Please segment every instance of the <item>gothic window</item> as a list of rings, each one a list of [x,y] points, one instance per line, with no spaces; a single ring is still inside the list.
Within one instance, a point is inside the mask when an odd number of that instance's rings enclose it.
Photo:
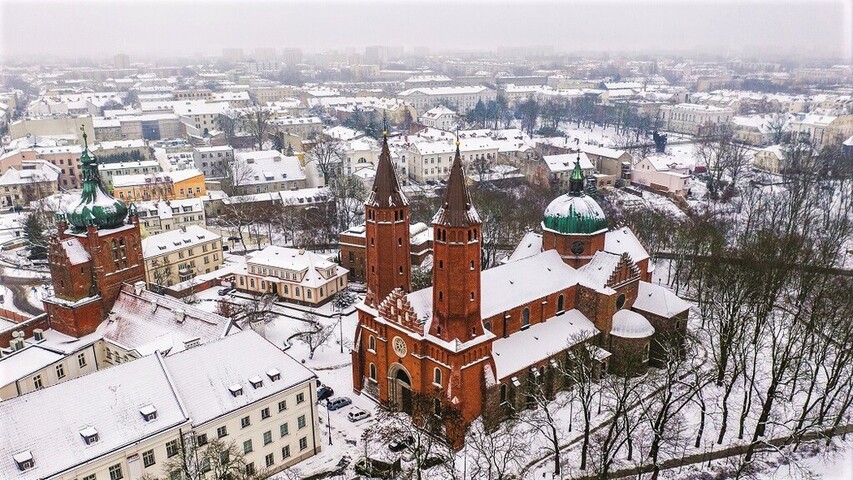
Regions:
[[[521,328],[524,329],[530,326],[530,312],[529,308],[526,307],[523,311],[522,315],[522,319]]]
[[[626,300],[626,298],[625,294],[620,294],[618,298],[617,297],[616,306],[617,310],[621,310],[624,305]]]
[[[500,402],[502,403],[507,401],[507,387],[505,384],[501,384],[500,387]]]
[[[370,337],[369,335],[369,347],[368,349],[372,351],[375,351],[376,347],[375,337],[371,335]]]
[[[488,331],[491,331],[491,323],[487,321],[482,325],[484,325],[484,329]]]
[[[370,365],[369,372],[371,380],[377,381],[377,378],[376,368],[375,364],[371,363]]]
[[[442,383],[442,373],[440,369],[436,367],[434,370],[434,379],[433,383],[437,385],[441,385]]]
[[[558,298],[557,307],[557,311],[563,311],[564,309],[564,301],[565,299],[563,294],[560,294]]]

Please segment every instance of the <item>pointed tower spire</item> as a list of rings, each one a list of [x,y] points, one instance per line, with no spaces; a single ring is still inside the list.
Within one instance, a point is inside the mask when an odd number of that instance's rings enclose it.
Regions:
[[[444,199],[440,208],[433,218],[432,223],[452,227],[463,227],[481,223],[478,213],[474,207],[468,190],[460,153],[460,143],[457,138],[455,156],[447,183]]]
[[[583,194],[583,190],[585,178],[583,171],[580,165],[580,152],[578,152],[574,167],[571,173],[569,181],[569,194],[575,196],[579,196]]]
[[[408,201],[401,189],[391,159],[387,136],[387,131],[384,131],[382,147],[373,186],[366,202],[367,205],[380,208],[399,207],[404,205],[408,205]]]

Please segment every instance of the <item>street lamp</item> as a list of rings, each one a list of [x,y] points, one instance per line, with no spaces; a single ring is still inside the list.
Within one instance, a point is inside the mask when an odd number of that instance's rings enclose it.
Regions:
[[[332,443],[332,436],[330,420],[329,398],[326,399],[327,403],[326,405],[327,409],[327,423],[329,440],[329,444],[331,447]]]
[[[342,354],[344,353],[343,346],[342,322],[342,312],[340,308],[337,308],[337,312],[339,321],[339,335],[340,353]]]

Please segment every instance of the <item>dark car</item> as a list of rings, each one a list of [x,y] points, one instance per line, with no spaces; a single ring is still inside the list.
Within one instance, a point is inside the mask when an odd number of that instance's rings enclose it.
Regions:
[[[325,385],[321,385],[317,390],[317,401],[321,401],[331,397],[334,393],[334,390],[330,387]]]
[[[338,397],[336,398],[330,398],[327,402],[327,406],[328,410],[332,411],[340,409],[351,404],[352,402],[350,398],[346,397]]]
[[[388,445],[389,450],[393,452],[399,452],[406,449],[414,444],[414,439],[412,436],[408,436],[404,438],[398,438],[391,441]]]
[[[218,295],[220,296],[224,296],[229,294],[236,290],[234,289],[229,287],[225,287],[218,290]]]

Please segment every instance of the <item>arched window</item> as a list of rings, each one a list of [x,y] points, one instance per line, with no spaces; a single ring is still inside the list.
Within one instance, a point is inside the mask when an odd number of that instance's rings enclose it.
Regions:
[[[402,246],[402,238],[398,238],[398,246]]]
[[[375,351],[376,349],[376,344],[375,337],[371,335],[370,337],[369,335],[369,350]]]
[[[558,298],[557,307],[557,311],[563,311],[564,309],[564,301],[565,299],[563,294],[560,294]]]
[[[474,301],[475,297],[473,290],[471,293],[470,291],[470,301]]]
[[[472,259],[470,262],[470,270],[474,270],[475,266],[474,268],[474,262]]]
[[[369,373],[371,380],[372,380],[376,381],[377,377],[376,368],[375,364],[371,363],[370,362]]]
[[[443,301],[443,292],[439,291],[439,301]]]
[[[434,409],[434,413],[437,417],[441,415],[441,403],[439,399],[434,399],[434,406],[433,404]]]
[[[522,319],[521,328],[523,329],[529,327],[530,323],[530,312],[529,308],[526,307],[523,311],[522,315]]]
[[[483,323],[484,327],[485,330],[490,331],[491,331],[492,327],[490,322],[487,321]]]
[[[442,385],[442,373],[440,369],[436,367],[435,369],[434,367],[434,383],[438,385]]]
[[[439,260],[439,269],[443,269],[443,260]]]

